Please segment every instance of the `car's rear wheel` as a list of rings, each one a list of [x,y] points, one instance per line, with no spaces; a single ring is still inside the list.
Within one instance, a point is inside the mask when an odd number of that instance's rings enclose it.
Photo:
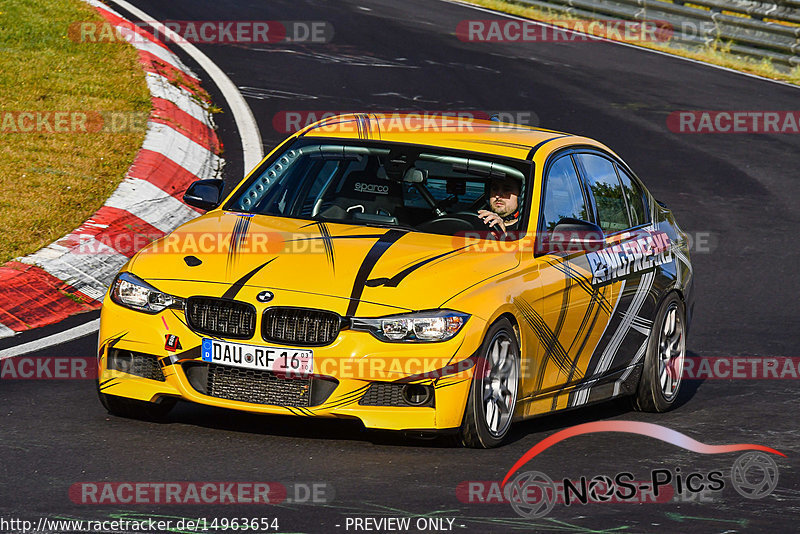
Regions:
[[[507,319],[501,319],[490,327],[479,352],[479,357],[475,370],[459,437],[462,445],[475,448],[490,448],[499,445],[507,435],[513,416],[516,403],[519,383],[520,349],[512,325]]]
[[[103,393],[100,389],[98,380],[97,387],[97,391],[99,399],[102,404],[110,414],[122,417],[152,421],[156,421],[164,419],[175,405],[178,399],[170,397],[162,397],[156,402],[140,401]]]
[[[633,399],[634,408],[648,412],[664,412],[670,410],[676,403],[680,389],[685,355],[685,307],[679,296],[672,292],[661,304],[651,331],[645,358],[644,365],[637,392]]]

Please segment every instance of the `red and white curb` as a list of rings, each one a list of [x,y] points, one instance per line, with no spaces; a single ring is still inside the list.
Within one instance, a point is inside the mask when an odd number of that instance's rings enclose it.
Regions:
[[[76,230],[33,254],[10,261],[0,267],[0,337],[7,337],[22,331],[57,322],[73,314],[99,308],[106,289],[117,272],[144,243],[140,236],[145,235],[149,239],[167,234],[177,226],[197,216],[199,212],[183,203],[181,196],[192,180],[219,177],[225,161],[217,155],[220,148],[212,116],[204,105],[198,78],[176,55],[149,33],[132,25],[118,13],[96,0],[85,0],[124,35],[131,35],[129,42],[138,49],[139,60],[145,71],[153,108],[148,122],[145,140],[124,180],[102,207]]]

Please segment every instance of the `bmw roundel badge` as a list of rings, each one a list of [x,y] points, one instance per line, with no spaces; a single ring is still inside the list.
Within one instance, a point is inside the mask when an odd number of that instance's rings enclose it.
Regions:
[[[257,301],[263,303],[271,301],[274,297],[274,294],[270,291],[266,290],[261,292],[256,296]]]

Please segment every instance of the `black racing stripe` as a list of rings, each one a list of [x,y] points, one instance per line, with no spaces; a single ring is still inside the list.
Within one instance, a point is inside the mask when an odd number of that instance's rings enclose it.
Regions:
[[[363,114],[358,115],[360,121],[362,124],[362,129],[364,136],[365,140],[371,139],[371,128],[369,119],[367,115]]]
[[[326,410],[338,408],[355,403],[362,397],[371,383],[363,386],[333,401],[327,402],[319,406],[320,409],[326,409]]]
[[[465,338],[462,338],[461,342],[457,348],[453,353],[448,361],[446,365],[447,366],[451,365],[456,356],[463,345]],[[477,357],[478,351],[481,349],[477,349],[469,358]],[[434,380],[434,386],[437,384],[441,377]]]
[[[539,321],[536,320],[536,317],[528,307],[517,302],[515,304],[520,310],[524,318],[534,332],[542,345],[546,344],[547,335]],[[544,379],[544,375],[546,368],[546,361],[540,361],[534,382],[537,390],[540,389]]]
[[[590,328],[587,332],[586,328],[588,324],[589,317],[591,317],[594,308],[598,303],[597,297],[599,292],[599,290],[593,293],[587,306],[580,325],[568,349],[571,352],[575,344],[579,339],[583,339],[581,335],[586,330],[587,336],[591,332]]]
[[[331,410],[357,403],[363,396],[366,392],[366,389],[372,384],[370,383],[354,391],[345,398],[343,397],[335,401],[328,404],[324,404],[319,407],[322,409]]]
[[[360,400],[360,396],[358,397],[349,399],[342,401],[338,401],[335,403],[328,405],[320,406],[320,409],[331,410],[354,404],[355,404]]]
[[[592,293],[590,301],[586,308],[580,325],[576,332],[568,349],[568,354],[575,354],[567,380],[567,384],[571,384],[576,374],[581,374],[580,378],[584,378],[578,367],[579,359],[586,342],[595,325],[600,309],[594,315],[591,327],[587,330],[585,330],[588,324],[589,317],[592,316],[592,311],[598,302],[597,297],[600,290],[596,290]],[[551,409],[556,410],[559,395],[554,395],[552,402]],[[574,344],[580,339],[582,339],[582,343],[577,351],[573,352]]]
[[[318,227],[322,237],[327,259],[335,275],[335,255],[333,245],[331,238],[330,232],[327,226],[324,222],[319,222]]]
[[[294,411],[293,407],[287,406],[281,406],[285,409],[288,410],[291,414],[296,416],[303,415],[305,415],[301,413],[301,415]]]
[[[100,387],[100,391],[104,391],[112,387],[120,384],[120,382],[108,383],[107,381],[106,385]],[[110,379],[113,380],[117,380],[115,379]]]
[[[244,223],[245,218],[238,217],[233,227],[231,235],[231,239],[227,256],[227,266],[230,268],[234,260],[236,254],[236,250],[238,245],[238,237],[241,231],[241,228]]]
[[[398,240],[407,233],[405,230],[389,230],[373,245],[362,262],[356,275],[350,297],[350,302],[346,313],[347,317],[355,314],[368,277],[375,265],[385,252]]]
[[[578,349],[577,354],[582,354],[588,342],[591,332],[593,332],[597,324],[597,322],[600,317],[601,308],[598,308],[593,317],[591,324],[587,330],[586,335],[584,336],[580,346]],[[583,374],[582,378],[589,376],[587,372],[587,374]],[[587,367],[588,370],[588,364]]]
[[[296,406],[292,408],[294,408],[300,410],[301,414],[305,416],[311,416],[316,415],[312,411],[305,407],[297,406]]]
[[[466,381],[468,381],[471,379],[464,379],[458,381],[445,384],[441,385],[436,385],[434,389],[439,390],[448,387],[460,384]]]
[[[543,141],[532,147],[530,151],[526,157],[527,160],[533,160],[534,157],[539,148],[553,140],[560,139],[566,137],[570,137],[572,134],[566,134],[564,135],[556,136]]]
[[[127,335],[127,331],[119,334],[116,334],[108,337],[105,341],[100,344],[102,345],[106,345],[108,349],[113,348],[115,345],[117,343]]]
[[[544,320],[528,303],[521,299],[514,299],[514,303],[520,311],[539,339],[548,349],[541,361],[535,384],[537,390],[542,387],[547,362],[552,359],[557,366],[566,376],[569,372],[572,362],[568,354]]]
[[[271,259],[250,271],[235,282],[229,287],[221,297],[224,299],[234,299],[238,293],[251,278],[262,269],[277,259],[277,257]]]
[[[398,379],[391,382],[398,384],[403,383],[407,383],[415,381],[433,379],[434,385],[441,377],[457,374],[461,372],[466,371],[476,366],[478,359],[478,351],[472,354],[468,357],[455,364],[451,363],[463,345],[465,339],[463,339],[452,355],[445,366],[425,373],[419,373]]]
[[[332,239],[334,239],[326,223],[320,221],[316,221],[300,227],[301,228],[306,228],[315,225],[320,233],[320,237],[308,238],[302,238],[286,241],[289,242],[308,241],[322,239],[327,259],[335,275],[335,254]],[[351,236],[360,238],[363,237],[379,237],[383,234],[377,234],[370,236]],[[350,236],[336,236],[339,237],[352,237]]]
[[[546,348],[545,354],[543,359],[545,364],[549,359],[550,355],[554,353],[555,345],[559,343],[559,337],[569,311],[570,299],[571,277],[567,276],[565,279],[566,286],[563,291],[562,296],[562,303],[553,333]],[[569,368],[570,369],[574,367],[575,363],[575,359],[573,359]],[[569,359],[569,353],[565,351],[568,357]],[[555,401],[557,397],[554,397],[554,403]]]
[[[163,367],[167,367],[178,363],[182,361],[195,360],[202,355],[202,349],[201,344],[188,350],[178,353],[169,355],[161,360]]]
[[[346,393],[339,397],[334,400],[327,401],[319,407],[327,406],[331,404],[336,404],[343,401],[352,399],[360,397],[370,385],[369,383],[350,392]]]
[[[229,268],[234,266],[238,259],[239,251],[247,236],[247,234],[251,221],[250,217],[239,216],[232,231],[230,247],[228,253],[227,260],[227,264]]]
[[[116,379],[117,378],[111,378],[109,379],[99,383],[100,388],[101,387]]]
[[[377,141],[382,139],[380,127],[380,123],[378,118],[376,114],[372,114],[368,115],[371,116],[374,121],[376,133],[376,137]]]
[[[545,258],[545,261],[550,265],[564,274],[578,284],[588,295],[595,295],[595,288],[591,283],[590,279],[582,274],[576,269],[570,265],[568,260],[561,261],[557,259]],[[599,304],[607,313],[611,313],[611,305],[601,293]]]
[[[595,375],[601,357],[606,347],[614,337],[625,315],[630,313],[630,309],[633,303],[633,298],[624,298],[624,294],[620,294],[618,300],[617,309],[614,315],[609,317],[605,332],[603,336],[599,341],[587,365],[586,376],[591,377]],[[624,312],[619,308],[624,304],[623,300],[627,301],[627,306]],[[633,292],[634,296],[638,290],[638,286]]]
[[[414,271],[429,263],[448,256],[462,251],[471,245],[467,245],[467,246],[435,256],[419,262],[405,269],[399,273],[388,279],[377,279],[383,283],[370,284],[374,281],[367,281],[367,286],[374,287],[378,285],[382,285],[385,287],[397,287],[401,281]]]
[[[98,354],[98,363],[100,359],[101,360],[104,354],[107,356],[111,349],[129,332],[125,332],[109,337],[106,341],[100,344],[101,348]]]
[[[361,120],[360,115],[356,114],[355,117],[354,117],[357,129],[357,134],[359,139],[364,139],[363,127],[362,124]]]

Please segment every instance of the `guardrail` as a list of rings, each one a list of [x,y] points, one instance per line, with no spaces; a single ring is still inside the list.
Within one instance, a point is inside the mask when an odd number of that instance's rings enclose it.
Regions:
[[[762,60],[767,59],[775,65],[790,67],[800,66],[800,0],[778,0],[774,3],[742,0],[677,0],[673,2],[661,0],[513,0],[515,3],[589,19],[599,20],[611,17],[624,20],[641,21],[664,21],[670,24],[674,32],[671,41],[692,46],[713,46],[724,47],[732,53]]]

